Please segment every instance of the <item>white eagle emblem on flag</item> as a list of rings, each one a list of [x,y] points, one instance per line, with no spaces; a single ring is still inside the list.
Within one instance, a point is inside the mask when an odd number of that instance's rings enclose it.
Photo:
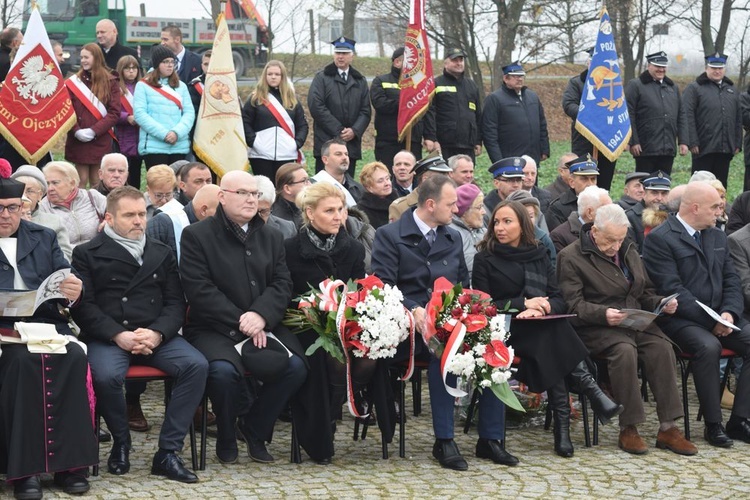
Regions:
[[[39,102],[37,97],[46,98],[53,95],[57,89],[58,84],[58,80],[57,76],[51,74],[55,66],[53,62],[49,62],[46,66],[42,57],[38,55],[28,58],[23,64],[20,71],[22,79],[13,76],[12,83],[16,85],[18,94],[25,99],[30,100],[31,104],[36,104]]]

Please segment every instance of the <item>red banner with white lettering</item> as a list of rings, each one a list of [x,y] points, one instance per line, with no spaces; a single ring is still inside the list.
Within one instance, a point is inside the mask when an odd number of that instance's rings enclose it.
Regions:
[[[20,46],[7,76],[0,90],[0,134],[31,164],[36,164],[74,124],[76,118],[68,91],[65,87],[62,73],[57,63],[41,16],[37,8],[33,7],[23,42]]]
[[[412,0],[409,24],[406,31],[404,57],[400,82],[399,110],[397,122],[399,141],[403,141],[413,125],[427,112],[431,100],[434,94],[435,84],[431,58],[424,19],[424,0]]]

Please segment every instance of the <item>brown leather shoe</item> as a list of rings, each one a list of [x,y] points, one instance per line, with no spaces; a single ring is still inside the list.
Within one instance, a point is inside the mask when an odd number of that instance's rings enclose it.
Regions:
[[[630,425],[625,427],[620,433],[618,444],[622,450],[628,453],[639,455],[647,453],[648,449],[647,445],[640,436],[635,426]]]
[[[128,404],[127,409],[128,421],[130,430],[137,432],[144,432],[148,431],[150,427],[142,411],[140,402],[133,404]]]
[[[196,428],[200,428],[202,420],[203,405],[199,405],[196,410],[194,417],[194,425]],[[208,410],[207,415],[207,428],[216,424],[216,417],[214,413]]]
[[[686,439],[677,427],[672,427],[666,431],[659,431],[657,435],[656,447],[660,449],[667,449],[677,454],[690,456],[697,454],[698,450],[694,444]]]

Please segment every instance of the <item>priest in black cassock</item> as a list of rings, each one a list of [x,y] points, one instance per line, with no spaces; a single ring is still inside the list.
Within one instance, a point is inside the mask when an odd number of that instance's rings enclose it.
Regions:
[[[83,493],[89,490],[87,478],[88,466],[98,463],[98,450],[93,422],[93,392],[87,377],[88,367],[85,349],[71,337],[63,353],[32,353],[24,344],[2,344],[0,355],[0,473],[5,473],[8,480],[13,482],[15,498],[42,499],[42,490],[39,474],[54,473],[54,484],[67,493]],[[0,289],[35,290],[54,271],[71,267],[58,246],[55,231],[21,219],[21,206],[25,185],[7,178],[11,170],[6,160],[0,160]],[[60,283],[60,290],[66,299],[51,300],[41,304],[32,317],[0,317],[0,327],[11,329],[16,321],[54,324],[59,334],[73,335],[61,311],[64,306],[76,307],[82,292],[82,281],[71,273]]]

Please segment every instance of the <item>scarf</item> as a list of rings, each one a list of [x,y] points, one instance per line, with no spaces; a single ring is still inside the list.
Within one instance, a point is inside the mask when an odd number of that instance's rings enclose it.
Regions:
[[[145,234],[140,240],[135,240],[123,237],[116,233],[109,224],[104,224],[104,233],[120,245],[137,261],[139,265],[143,265],[143,256],[146,240]]]
[[[518,263],[522,265],[524,270],[524,286],[523,293],[525,297],[542,297],[547,296],[547,265],[545,261],[549,260],[547,249],[543,245],[533,246],[525,246],[513,247],[508,245],[496,244],[493,249],[493,253],[499,256],[504,260]]]
[[[79,192],[79,188],[76,186],[65,200],[61,201],[58,205],[70,210],[73,202],[77,196]]]
[[[303,229],[312,244],[318,249],[326,253],[330,253],[336,245],[336,234],[325,235],[316,230],[311,225],[307,225],[303,227]]]
[[[248,230],[246,231],[238,224],[233,221],[227,217],[222,208],[220,204],[217,208],[216,213],[224,223],[230,232],[235,237],[244,245],[247,240],[249,232],[250,227],[250,223],[248,221]]]

